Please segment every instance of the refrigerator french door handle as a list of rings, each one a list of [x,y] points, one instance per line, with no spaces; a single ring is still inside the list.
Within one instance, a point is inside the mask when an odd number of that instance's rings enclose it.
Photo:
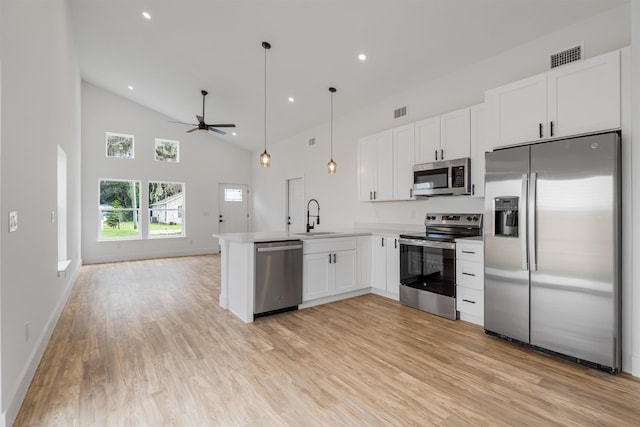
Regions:
[[[519,236],[521,243],[521,269],[526,271],[529,267],[528,262],[527,243],[526,232],[527,217],[526,200],[528,190],[528,174],[524,173],[526,174],[522,174],[522,185],[519,210],[522,214],[520,228],[522,231]]]
[[[537,258],[536,254],[537,248],[536,249],[537,239],[536,221],[537,199],[536,189],[537,185],[537,173],[531,173],[529,197],[529,231],[528,235],[529,239],[529,249],[530,267],[530,271],[537,271]]]

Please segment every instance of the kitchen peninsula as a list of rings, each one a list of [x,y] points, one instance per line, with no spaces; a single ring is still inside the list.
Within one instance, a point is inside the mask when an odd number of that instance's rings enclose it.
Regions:
[[[395,230],[366,229],[362,228],[333,232],[320,232],[303,233],[285,232],[223,233],[212,235],[219,240],[221,255],[221,281],[219,302],[222,307],[229,310],[246,323],[253,323],[254,317],[255,245],[267,242],[303,241],[303,303],[298,307],[303,308],[373,292],[383,296],[398,299],[398,284],[379,289],[372,285],[372,236],[382,236],[389,241],[396,239],[401,231]],[[414,231],[416,226],[408,226]]]

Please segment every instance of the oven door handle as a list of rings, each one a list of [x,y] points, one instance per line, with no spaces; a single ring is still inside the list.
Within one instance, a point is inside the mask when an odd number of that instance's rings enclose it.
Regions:
[[[455,249],[455,243],[451,242],[445,242],[426,240],[416,239],[400,238],[398,241],[400,245],[413,246],[426,247],[430,248],[451,249]]]

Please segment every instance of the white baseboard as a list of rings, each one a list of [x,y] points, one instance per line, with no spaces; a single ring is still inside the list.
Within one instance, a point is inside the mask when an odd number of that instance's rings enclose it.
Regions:
[[[121,253],[111,254],[103,256],[84,257],[83,259],[85,264],[94,264],[116,262],[141,260],[163,258],[216,254],[220,252],[215,248],[201,248],[199,249],[175,250],[158,252],[122,254]]]
[[[29,360],[21,374],[17,389],[14,391],[6,410],[0,417],[0,427],[12,426],[17,416],[27,391],[53,332],[78,277],[82,263],[80,262],[76,264],[62,296],[58,302],[38,340],[37,344],[31,354]]]
[[[635,376],[640,378],[640,356],[632,356],[632,365],[630,371],[631,375]]]
[[[363,295],[370,293],[370,288],[365,288],[335,295],[319,298],[313,300],[307,301],[300,305],[299,304],[299,309],[302,309],[329,303],[338,301]]]
[[[376,295],[382,296],[397,301],[399,301],[399,294],[395,294],[385,291],[387,290],[382,290],[375,288],[370,288],[370,292]]]

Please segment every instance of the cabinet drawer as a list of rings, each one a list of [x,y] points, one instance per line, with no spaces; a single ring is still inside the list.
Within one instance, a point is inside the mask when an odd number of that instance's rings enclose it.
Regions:
[[[308,254],[326,252],[334,252],[348,250],[356,250],[356,237],[346,237],[344,238],[331,238],[321,239],[305,240],[303,243],[303,254]]]
[[[466,260],[475,262],[483,264],[484,260],[484,251],[483,242],[464,242],[456,241],[456,259]]]
[[[461,286],[457,286],[456,289],[457,294],[456,303],[457,310],[475,316],[483,317],[484,313],[484,296],[483,292],[475,289],[471,289]]]
[[[483,264],[462,260],[456,260],[456,284],[462,286],[477,289],[481,291],[484,289],[484,268]]]

